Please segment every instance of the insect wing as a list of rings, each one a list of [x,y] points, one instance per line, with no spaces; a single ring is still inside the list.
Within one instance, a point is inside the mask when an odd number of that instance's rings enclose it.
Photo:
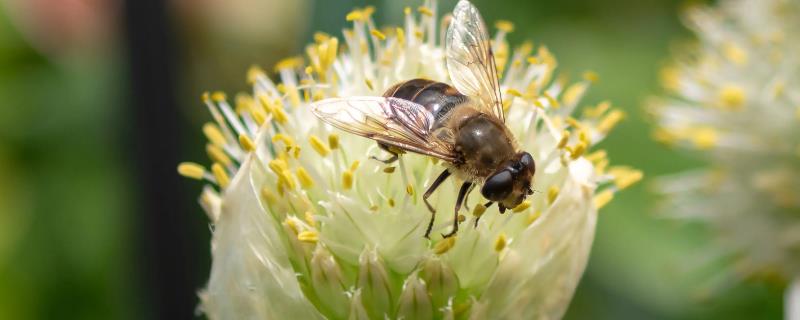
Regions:
[[[452,162],[455,158],[453,145],[434,137],[431,133],[435,118],[425,107],[416,103],[402,99],[389,97],[366,97],[333,98],[324,100],[314,103],[311,107],[314,114],[322,120],[342,130],[378,141],[401,149],[431,156]]]
[[[504,122],[504,117],[496,64],[485,24],[478,11],[469,1],[461,0],[453,11],[453,19],[448,29],[446,37],[446,63],[451,80],[456,88],[462,93],[478,100],[483,112],[493,115]]]

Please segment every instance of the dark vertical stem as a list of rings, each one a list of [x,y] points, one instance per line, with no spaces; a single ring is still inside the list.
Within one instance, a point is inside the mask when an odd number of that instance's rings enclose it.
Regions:
[[[179,160],[180,122],[176,93],[175,51],[172,31],[166,6],[167,0],[127,0],[124,6],[124,27],[129,79],[128,119],[126,127],[129,155],[137,185],[136,208],[131,208],[137,222],[135,236],[137,241],[139,258],[135,259],[142,281],[140,285],[144,294],[139,305],[151,310],[148,318],[165,319],[187,319],[192,317],[197,303],[195,291],[197,285],[193,281],[197,257],[192,256],[189,225],[184,219],[191,216],[187,211],[190,204],[182,194],[175,168]]]

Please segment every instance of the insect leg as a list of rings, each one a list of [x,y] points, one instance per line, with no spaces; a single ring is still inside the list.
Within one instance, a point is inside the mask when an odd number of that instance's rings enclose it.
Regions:
[[[490,201],[485,204],[484,203],[484,207],[488,209],[490,207],[495,203],[492,201]],[[477,228],[478,222],[482,215],[477,217],[476,216],[475,224],[474,222],[474,227]]]
[[[450,237],[457,233],[458,229],[458,223],[459,225],[458,217],[460,209],[463,203],[465,197],[472,184],[471,182],[464,182],[460,188],[455,207],[454,214],[453,228],[451,232],[447,234],[442,234],[443,237],[446,238]]]
[[[468,204],[470,195],[476,186],[478,184],[472,184],[472,185],[468,191],[467,192],[464,202],[464,206],[467,211],[469,211],[471,210]]]
[[[396,152],[392,150],[390,146],[384,144],[379,142],[378,145],[381,149],[391,154],[391,157],[387,159],[383,160],[373,156],[369,157],[372,159],[381,162],[385,164],[390,164],[398,160],[399,158],[399,153]]]
[[[428,239],[434,222],[436,212],[432,205],[428,202],[428,198],[439,186],[443,182],[450,176],[450,172],[448,170],[444,170],[434,181],[431,185],[426,191],[423,196],[423,200],[431,213],[431,218],[428,225],[425,235]]]

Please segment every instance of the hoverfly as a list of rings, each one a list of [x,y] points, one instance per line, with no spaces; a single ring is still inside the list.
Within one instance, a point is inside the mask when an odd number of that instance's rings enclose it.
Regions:
[[[452,21],[447,30],[445,48],[447,69],[453,85],[425,79],[412,79],[397,84],[386,90],[382,97],[363,96],[321,100],[312,105],[312,112],[323,121],[342,130],[377,141],[381,148],[391,154],[390,158],[381,161],[388,164],[397,160],[404,150],[444,160],[446,168],[432,183],[422,197],[432,215],[424,237],[428,239],[437,213],[427,199],[452,174],[463,180],[455,205],[452,231],[441,235],[446,238],[458,232],[458,215],[466,196],[477,185],[482,185],[480,192],[488,201],[487,208],[496,202],[501,213],[520,204],[527,196],[532,195],[531,182],[535,172],[534,159],[529,153],[518,149],[517,142],[505,124],[496,64],[485,24],[478,11],[469,1],[461,0],[454,9]]]

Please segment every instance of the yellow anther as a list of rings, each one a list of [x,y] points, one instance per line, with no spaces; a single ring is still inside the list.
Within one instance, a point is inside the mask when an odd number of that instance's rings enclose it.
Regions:
[[[370,32],[371,34],[381,40],[385,40],[386,38],[385,34],[376,29],[372,29]]]
[[[579,131],[579,135],[578,136],[580,141],[583,142],[588,145],[591,145],[591,140],[588,131],[584,128]]]
[[[366,15],[364,15],[363,11],[359,9],[354,9],[354,10],[347,14],[346,17],[346,21],[362,21],[366,19]]]
[[[400,43],[401,45],[405,43],[405,38],[404,31],[402,28],[398,27],[395,30],[396,37],[398,41],[399,45]]]
[[[271,161],[267,165],[275,174],[278,178],[278,185],[280,186],[282,185],[287,187],[290,189],[294,189],[295,185],[294,179],[293,179],[288,165],[285,160],[280,159],[276,159]]]
[[[373,205],[369,207],[369,210],[375,212],[379,209],[379,206],[377,205]]]
[[[659,72],[659,78],[661,85],[667,89],[672,91],[676,91],[679,87],[680,83],[680,76],[681,78],[680,72],[678,68],[674,66],[667,66],[662,68]]]
[[[625,115],[623,111],[617,110],[613,110],[602,119],[596,127],[598,131],[605,133],[609,132],[612,129],[623,119]]]
[[[614,176],[615,185],[621,190],[626,188],[641,180],[643,177],[642,171],[630,168],[624,167],[618,167],[609,169],[609,173]]]
[[[746,100],[746,95],[744,89],[738,86],[734,85],[726,85],[719,90],[718,96],[719,102],[722,107],[727,110],[740,110],[743,106]]]
[[[563,99],[565,104],[571,105],[577,102],[583,95],[586,91],[587,87],[585,83],[576,83],[569,86],[565,91],[563,95]]]
[[[266,115],[262,110],[255,108],[254,107],[251,111],[251,117],[252,115],[254,121],[260,126],[265,122],[266,122]]]
[[[514,24],[512,22],[505,20],[499,20],[495,23],[495,27],[499,30],[508,33],[513,32],[514,28]]]
[[[513,102],[512,99],[504,99],[502,103],[503,110],[504,112],[508,112],[508,111],[512,105]]]
[[[472,213],[474,217],[479,217],[483,215],[487,209],[483,204],[476,204],[474,208]]]
[[[348,190],[352,188],[354,180],[353,172],[349,171],[345,171],[342,175],[342,185],[345,190]]]
[[[305,74],[310,75],[313,73],[313,68],[311,66],[307,66],[306,68],[305,66],[304,72]]]
[[[202,93],[201,98],[204,103],[206,103],[210,102],[210,93],[206,91]]]
[[[261,189],[261,195],[262,197],[268,204],[273,205],[277,203],[278,201],[278,197],[269,189],[265,187]]]
[[[299,167],[296,172],[296,174],[301,185],[304,189],[308,189],[314,186],[314,181],[307,171],[302,167]]]
[[[414,194],[414,189],[412,185],[410,184],[409,183],[406,187],[406,193],[411,196],[415,195]]]
[[[288,96],[292,106],[299,106],[301,103],[300,97],[300,93],[297,87],[295,86],[289,86],[287,89]]]
[[[394,199],[393,198],[389,198],[388,201],[387,200],[389,206],[393,208],[395,205],[396,204]]]
[[[548,199],[548,203],[552,204],[556,199],[558,196],[560,191],[559,187],[555,186],[551,186],[548,190],[547,199]]]
[[[315,227],[316,227],[316,220],[312,212],[310,211],[306,211],[304,214],[304,219],[310,226]]]
[[[310,143],[313,149],[319,154],[324,157],[328,155],[330,152],[330,148],[322,142],[319,138],[314,135],[310,135],[309,140]]]
[[[285,146],[285,149],[288,150],[294,147],[295,143],[294,139],[289,136],[285,134],[280,133],[276,133],[272,138],[271,140],[274,144],[275,143],[279,141],[283,142]]]
[[[250,137],[245,134],[240,134],[239,137],[239,142],[242,148],[243,149],[248,152],[252,152],[256,149],[256,145],[255,144]]]
[[[570,133],[568,130],[564,130],[557,146],[558,149],[564,149],[568,142],[569,141]]]
[[[567,117],[565,121],[567,124],[574,128],[579,129],[583,128],[583,125],[576,119],[572,117]]]
[[[360,161],[358,160],[354,160],[351,164],[349,168],[350,171],[356,171],[360,164]]]
[[[535,211],[530,214],[527,217],[526,221],[527,225],[529,225],[536,221],[541,215],[543,213],[540,211]]]
[[[206,172],[204,167],[196,163],[188,162],[184,162],[179,164],[177,168],[178,172],[181,176],[198,180],[201,180]]]
[[[280,175],[283,171],[288,169],[288,165],[287,164],[284,160],[280,159],[273,159],[275,160],[271,160],[268,164],[268,166],[275,174]]]
[[[422,14],[428,16],[433,16],[434,14],[432,10],[427,7],[423,6],[421,6],[417,8],[417,11]]]
[[[395,172],[396,167],[392,166],[388,167],[386,167],[381,170],[385,173],[390,173],[388,174]]]
[[[291,57],[280,60],[275,66],[274,69],[277,72],[282,70],[291,69],[297,69],[303,66],[304,62],[302,57],[298,56],[294,56],[296,57]]]
[[[524,201],[517,206],[512,209],[512,212],[516,213],[524,211],[531,207],[531,202],[526,200],[527,201]]]
[[[249,95],[243,94],[237,94],[236,98],[236,102],[235,109],[236,113],[241,116],[242,115],[248,113],[253,109],[253,105],[254,101]]]
[[[226,140],[224,136],[215,123],[207,123],[203,125],[202,130],[204,134],[211,143],[219,147],[225,146]]]
[[[521,98],[525,96],[522,93],[515,89],[511,88],[510,88],[506,90],[506,93],[512,96],[519,97]]]
[[[248,83],[253,84],[260,78],[264,78],[265,76],[265,72],[259,66],[253,65],[248,69],[247,74]]]
[[[548,101],[551,107],[556,109],[560,107],[560,103],[551,95],[547,92],[544,92],[543,95]]]
[[[297,222],[292,217],[288,217],[285,219],[283,224],[291,230],[293,234],[298,234],[300,229]]]
[[[218,162],[224,165],[224,166],[228,166],[232,164],[232,160],[228,156],[221,148],[212,144],[206,144],[206,151],[210,159],[214,162]]]
[[[606,158],[607,157],[607,153],[606,151],[601,149],[591,153],[585,156],[585,158],[593,163],[597,163],[599,161]]]
[[[496,252],[500,252],[501,251],[506,247],[507,243],[507,239],[505,234],[504,233],[500,233],[495,242],[495,244],[494,248]]]
[[[538,58],[533,56],[531,56],[526,59],[529,64],[539,64],[540,62]]]
[[[298,159],[300,155],[301,149],[301,147],[297,146],[296,145],[293,149],[293,157],[296,159]]]
[[[216,92],[211,93],[211,99],[216,102],[221,102],[226,100],[226,94],[220,91],[216,91]]]
[[[583,73],[583,79],[592,83],[595,83],[599,81],[599,75],[596,73],[592,71],[587,71]]]
[[[571,158],[574,160],[578,158],[584,154],[587,148],[587,144],[585,142],[581,141],[572,148],[571,153]]]
[[[729,42],[723,45],[723,54],[727,60],[735,64],[740,66],[746,64],[748,60],[748,55],[746,51],[739,46],[733,43]]]
[[[262,96],[258,98],[264,106],[264,108],[268,110],[273,116],[276,121],[281,124],[285,124],[288,120],[288,116],[283,109],[282,100],[278,99],[274,100],[271,104],[269,100],[266,96]]]
[[[328,145],[331,150],[335,150],[339,148],[339,136],[335,134],[330,134],[328,137]]]
[[[228,175],[223,167],[220,163],[214,163],[211,168],[211,170],[215,177],[219,186],[222,188],[226,188],[228,185],[230,181]]]
[[[587,108],[584,112],[584,116],[591,118],[598,118],[610,109],[611,105],[612,104],[608,101],[603,101],[593,108]]]
[[[719,138],[717,130],[713,128],[709,127],[701,127],[693,129],[690,138],[692,142],[698,149],[705,150],[715,147],[717,145]]]
[[[330,35],[326,33],[317,31],[319,32],[317,32],[314,33],[313,38],[315,42],[319,43],[327,41],[330,39]]]
[[[435,254],[440,255],[445,253],[451,249],[455,244],[456,240],[456,236],[452,236],[444,239],[440,241],[434,246],[433,250]]]
[[[603,207],[609,203],[613,198],[614,194],[612,190],[606,189],[595,195],[593,199],[593,202],[596,208],[599,209]]]
[[[409,7],[407,5],[404,9],[404,14],[406,15],[410,15],[412,11],[413,10]]]
[[[609,164],[609,160],[606,158],[605,158],[598,161],[595,166],[595,171],[599,174],[603,174],[608,166]]]
[[[362,11],[364,15],[368,18],[375,12],[375,7],[373,6],[366,6]]]
[[[303,231],[301,232],[297,235],[297,239],[302,242],[311,243],[316,243],[318,240],[318,233],[315,231],[306,230],[308,231]]]
[[[466,216],[462,215],[464,214],[459,214],[457,218],[459,223],[464,222],[466,220]]]
[[[333,37],[328,40],[326,48],[326,52],[320,52],[323,63],[324,61],[323,67],[327,68],[329,66],[335,62],[338,51],[338,38]]]
[[[365,83],[369,90],[374,90],[372,82],[370,79],[365,79]]]
[[[414,35],[416,37],[419,39],[422,39],[424,35],[424,33],[420,30],[415,30]]]
[[[679,139],[674,133],[667,129],[663,128],[657,128],[652,134],[654,140],[662,143],[668,145],[672,145]]]
[[[279,176],[279,180],[283,182],[289,190],[290,189],[295,189],[296,185],[294,180],[291,175],[291,172],[287,169],[280,172]]]

